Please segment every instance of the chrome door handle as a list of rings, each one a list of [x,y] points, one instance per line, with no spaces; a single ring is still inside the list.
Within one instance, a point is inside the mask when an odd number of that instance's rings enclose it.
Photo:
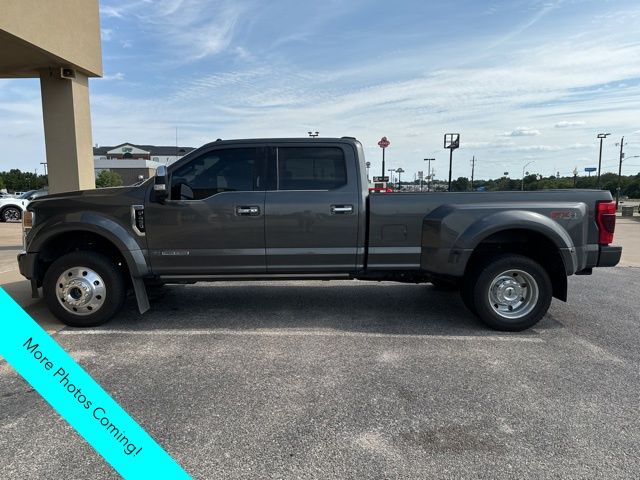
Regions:
[[[256,216],[260,215],[260,208],[257,206],[237,206],[236,209],[236,214],[239,216]]]
[[[353,205],[332,205],[330,210],[332,214],[346,214],[353,213],[353,209],[354,211]]]

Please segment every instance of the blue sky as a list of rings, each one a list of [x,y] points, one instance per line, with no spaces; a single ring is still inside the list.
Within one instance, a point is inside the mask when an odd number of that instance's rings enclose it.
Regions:
[[[521,176],[524,163],[533,162],[526,170],[549,175],[557,171],[564,175],[597,164],[597,132],[611,132],[603,156],[604,171],[617,171],[617,143],[623,134],[628,142],[627,156],[640,155],[640,4],[637,0],[375,1],[350,0],[317,2],[234,0],[100,0],[105,78],[91,80],[91,94],[94,144],[111,145],[123,142],[173,144],[177,127],[180,145],[197,146],[217,138],[304,136],[308,130],[319,130],[321,136],[355,136],[361,140],[377,173],[381,155],[376,143],[383,134],[392,141],[387,153],[388,168],[401,167],[410,175],[425,167],[422,158],[435,157],[436,177],[447,175],[448,153],[441,148],[444,132],[461,132],[462,146],[454,155],[454,176],[469,176],[471,155],[477,157],[476,177]],[[0,170],[16,167],[34,169],[45,158],[39,87],[36,80],[0,80]],[[623,170],[628,174],[640,172],[640,158],[629,158]]]

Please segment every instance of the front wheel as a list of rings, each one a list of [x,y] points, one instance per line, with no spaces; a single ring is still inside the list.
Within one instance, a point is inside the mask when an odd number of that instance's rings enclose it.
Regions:
[[[43,287],[44,298],[49,308],[55,316],[67,325],[75,327],[89,327],[103,324],[119,311],[124,302],[126,291],[124,279],[118,267],[108,258],[98,253],[86,251],[79,251],[64,255],[56,260],[49,268],[44,276]]]
[[[1,214],[2,221],[7,222],[16,222],[20,221],[22,217],[22,213],[20,209],[16,207],[11,206],[6,208],[2,211],[2,216]]]
[[[519,255],[501,255],[486,263],[477,273],[469,300],[475,308],[475,312],[485,324],[497,330],[508,331],[521,331],[531,327],[540,321],[549,308],[553,296],[551,280],[545,269],[537,262],[527,257]]]

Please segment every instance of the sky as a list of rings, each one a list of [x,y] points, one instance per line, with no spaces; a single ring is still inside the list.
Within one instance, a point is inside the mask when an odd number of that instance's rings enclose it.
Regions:
[[[461,133],[461,146],[453,155],[453,178],[471,175],[471,157],[477,158],[475,178],[521,177],[524,168],[530,173],[571,175],[574,169],[597,166],[599,143],[597,133],[611,133],[603,148],[603,171],[617,171],[620,138],[624,135],[626,157],[640,155],[640,5],[637,0],[548,0],[348,1],[326,0],[322,2],[235,0],[100,0],[104,77],[90,80],[93,142],[104,146],[123,143],[173,145],[177,135],[180,146],[198,146],[218,138],[300,137],[317,130],[322,137],[354,136],[362,142],[373,174],[381,174],[381,151],[376,142],[384,135],[392,142],[386,153],[387,168],[403,168],[409,178],[427,166],[422,159],[432,157],[436,178],[448,176],[448,151],[443,149],[443,133]],[[45,154],[40,93],[38,80],[0,80],[0,168],[42,169]],[[640,173],[640,158],[628,158],[623,165],[623,174]]]

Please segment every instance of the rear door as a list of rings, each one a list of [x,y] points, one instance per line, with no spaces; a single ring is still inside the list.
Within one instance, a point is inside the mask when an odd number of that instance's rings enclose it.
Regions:
[[[267,272],[272,273],[308,273],[325,272],[337,273],[354,272],[356,267],[360,204],[360,192],[356,155],[351,147],[339,144],[304,145],[296,144],[280,144],[271,149],[270,170],[276,181],[266,193],[265,206],[265,236],[267,256]]]
[[[264,227],[266,148],[246,146],[215,148],[211,149],[170,169],[171,189],[170,198],[162,204],[150,202],[145,210],[146,235],[153,272],[162,275],[198,275],[264,273],[266,269]]]

